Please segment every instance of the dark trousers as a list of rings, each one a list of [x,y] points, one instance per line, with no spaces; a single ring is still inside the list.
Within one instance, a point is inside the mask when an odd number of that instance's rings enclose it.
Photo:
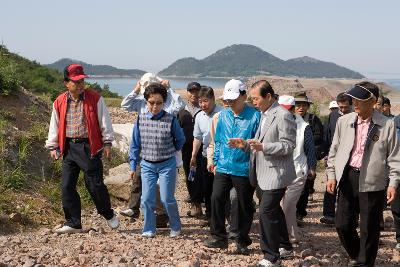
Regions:
[[[235,188],[231,188],[229,195],[229,199],[226,204],[225,210],[226,214],[226,218],[229,224],[229,229],[230,235],[237,237],[239,236],[239,225],[238,227],[239,219],[239,207],[238,203],[237,194]]]
[[[205,205],[207,218],[211,216],[211,197],[213,189],[214,174],[209,172],[207,169],[207,158],[203,156],[202,155],[200,164],[198,164],[198,169],[197,167],[199,173],[198,178],[200,184],[201,182],[202,190],[202,196],[203,194]]]
[[[202,195],[203,190],[201,176],[201,172],[197,171],[196,170],[196,175],[194,181],[189,181],[188,178],[190,171],[190,162],[192,154],[192,144],[185,144],[183,148],[182,149],[182,155],[183,167],[185,175],[185,179],[187,188],[189,194],[189,198],[190,202],[195,203],[202,203],[203,201],[203,193]],[[196,158],[198,167],[199,166],[201,166],[203,157],[201,153],[202,149],[202,147],[201,146],[198,153]]]
[[[394,200],[391,204],[391,209],[394,220],[394,224],[396,235],[396,239],[397,243],[400,243],[400,187],[397,187],[396,191],[396,195]]]
[[[75,228],[82,228],[81,221],[81,206],[80,197],[76,189],[80,171],[84,171],[84,177],[85,185],[93,200],[97,210],[105,219],[109,220],[115,215],[111,207],[109,193],[103,181],[103,166],[100,153],[91,158],[90,151],[90,147],[87,142],[77,143],[67,142],[63,160],[61,189],[62,197],[62,204],[66,221],[65,225]]]
[[[141,169],[140,164],[139,163],[136,168],[136,172],[135,174],[136,176],[132,183],[131,192],[130,198],[128,203],[128,207],[134,211],[134,212],[139,214],[140,212],[141,199],[142,191]],[[159,187],[157,184],[156,203],[156,208],[157,220],[168,220],[168,217],[164,207],[161,202],[160,198],[160,194]]]
[[[132,182],[131,193],[128,204],[128,207],[134,211],[134,212],[139,213],[140,211],[141,196],[142,188],[141,175],[140,164],[138,164],[135,175],[136,175],[135,179]]]
[[[280,204],[281,201],[285,193],[286,188],[281,189],[271,190],[262,190],[261,200],[259,210],[260,218],[259,216],[260,226],[260,243],[261,249],[264,254],[264,258],[272,262],[276,262],[280,257],[279,248],[284,248],[288,250],[292,250],[292,246],[289,240],[285,216]]]
[[[307,179],[303,190],[299,199],[296,206],[297,209],[296,214],[303,217],[307,216],[307,212],[306,210],[308,203],[308,199],[309,195],[314,193],[314,180]]]
[[[342,178],[339,185],[338,196],[338,202],[335,220],[335,224],[341,243],[346,250],[350,258],[354,259],[360,264],[357,266],[374,266],[374,264],[378,249],[380,233],[379,220],[383,212],[384,190],[372,192],[359,192],[359,173],[348,167],[346,167]],[[358,214],[360,221],[360,237],[357,232],[358,218]]]
[[[323,216],[328,217],[335,217],[335,207],[336,201],[337,191],[335,188],[334,194],[328,193],[326,190],[324,194],[323,205]]]
[[[253,220],[253,216],[255,209],[252,201],[254,190],[249,181],[248,177],[244,177],[231,175],[217,172],[214,178],[213,186],[213,190],[211,198],[211,227],[210,225],[211,234],[215,239],[222,240],[227,240],[227,234],[225,226],[225,212],[226,202],[228,201],[231,188],[235,188],[237,193],[239,208],[239,234],[237,242],[247,246],[251,244],[251,240],[249,234]]]

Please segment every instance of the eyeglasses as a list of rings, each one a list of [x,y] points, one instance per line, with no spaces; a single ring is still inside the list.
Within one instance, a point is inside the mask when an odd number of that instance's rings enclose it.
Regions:
[[[76,81],[70,80],[75,84],[84,84],[84,79],[81,79]]]
[[[157,102],[151,101],[147,101],[147,103],[151,106],[159,106],[163,105],[163,102]]]

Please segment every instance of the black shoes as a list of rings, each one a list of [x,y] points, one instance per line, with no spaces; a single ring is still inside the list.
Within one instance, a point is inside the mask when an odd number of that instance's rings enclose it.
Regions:
[[[236,254],[247,255],[251,254],[250,253],[249,249],[248,248],[245,244],[238,242],[236,242]]]
[[[320,218],[320,222],[327,225],[334,225],[335,221],[334,217],[326,216],[324,216]]]
[[[208,247],[209,248],[214,248],[227,249],[228,247],[228,241],[226,240],[218,240],[213,238],[209,238],[203,242],[204,246]]]

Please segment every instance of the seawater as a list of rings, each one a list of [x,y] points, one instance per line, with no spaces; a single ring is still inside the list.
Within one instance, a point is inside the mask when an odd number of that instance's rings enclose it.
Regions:
[[[96,77],[90,78],[85,80],[91,83],[97,83],[102,86],[106,84],[109,86],[111,91],[117,93],[121,96],[125,96],[131,92],[134,88],[136,84],[138,79],[130,78],[101,78]],[[210,86],[215,89],[219,88],[223,88],[225,84],[229,79],[219,78],[198,78],[200,79],[182,78],[177,79],[168,79],[170,82],[171,88],[176,89],[186,89],[188,83],[195,81],[200,83],[202,85]]]

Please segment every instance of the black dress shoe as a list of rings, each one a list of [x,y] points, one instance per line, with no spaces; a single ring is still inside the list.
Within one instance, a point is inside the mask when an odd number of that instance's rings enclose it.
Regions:
[[[249,252],[249,251],[248,247],[246,245],[239,242],[237,242],[236,245],[236,254],[247,255],[251,254]]]
[[[320,222],[327,225],[333,225],[335,224],[335,220],[334,217],[332,217],[324,216],[320,218]]]
[[[218,240],[213,238],[209,238],[203,242],[204,246],[208,247],[209,248],[216,248],[227,249],[228,247],[228,241],[226,240]]]

